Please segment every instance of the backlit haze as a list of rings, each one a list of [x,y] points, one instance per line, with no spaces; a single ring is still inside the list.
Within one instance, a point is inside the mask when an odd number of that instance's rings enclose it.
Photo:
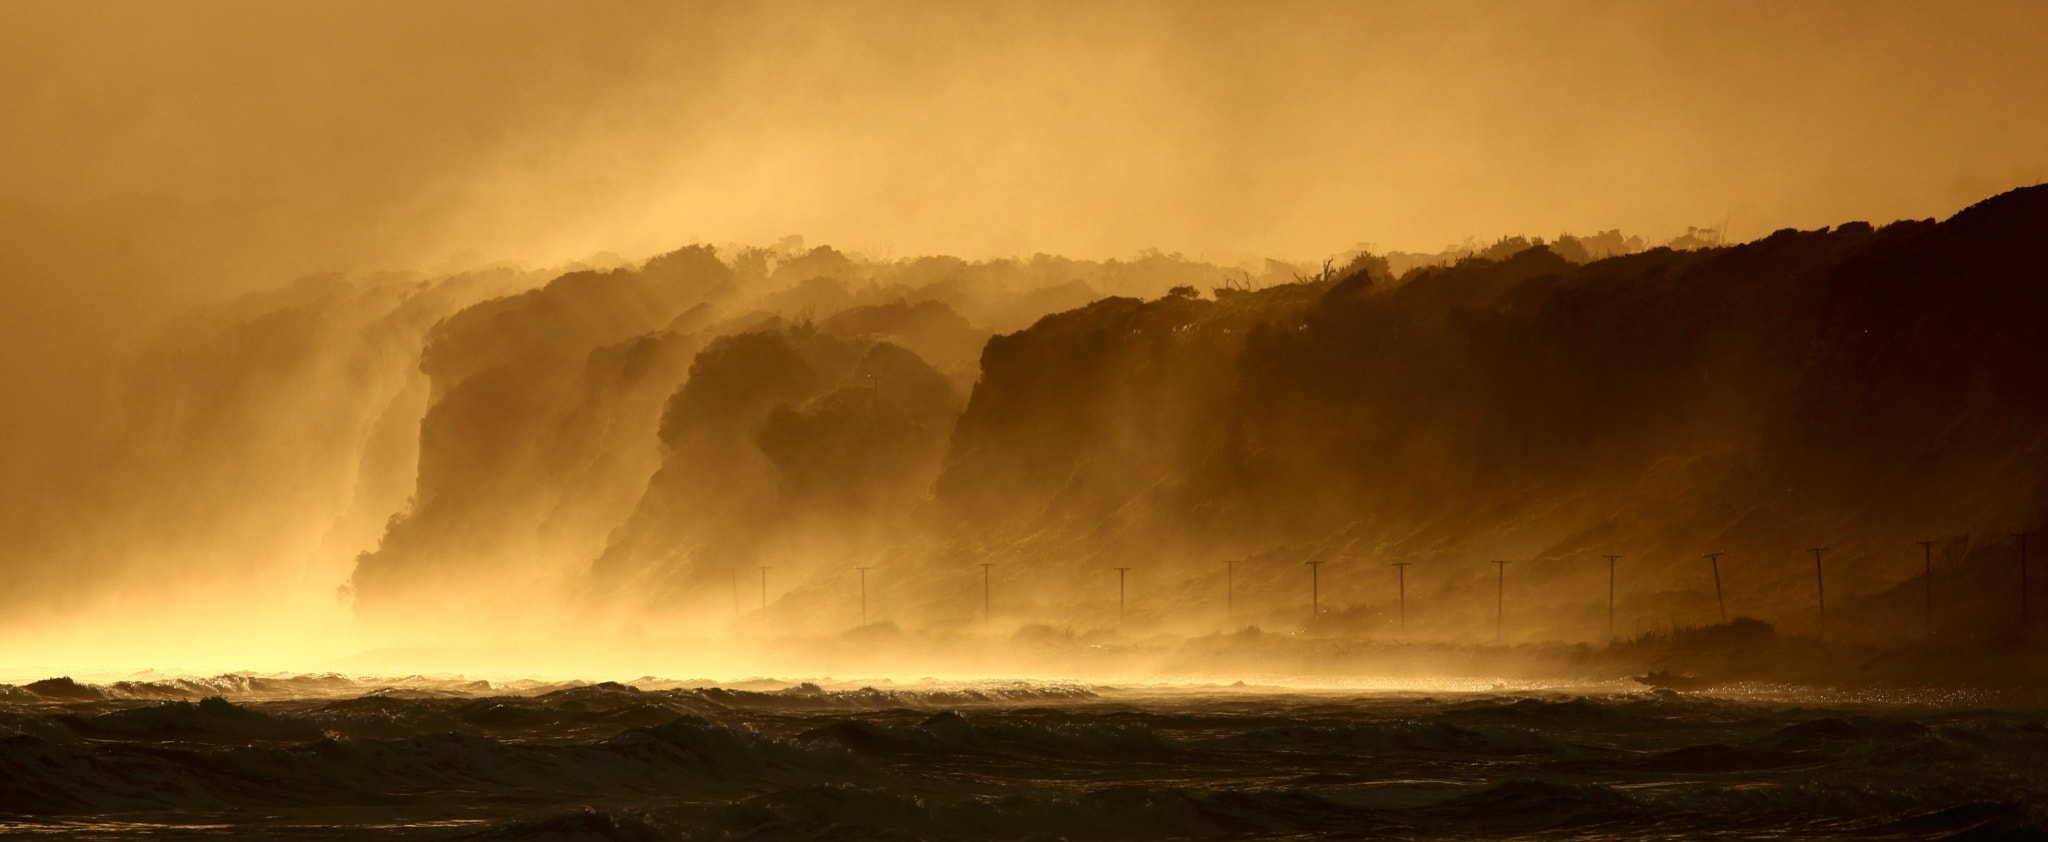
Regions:
[[[2036,3],[12,3],[0,8],[0,666],[0,680],[151,668],[704,675],[1224,672],[1258,665],[1242,652],[1208,664],[1189,640],[1255,624],[1269,634],[1490,645],[1503,591],[1507,644],[1606,641],[1606,552],[1623,555],[1621,630],[1717,620],[1702,552],[1724,551],[1730,611],[1807,632],[1811,546],[1830,546],[1829,611],[1874,639],[1919,622],[1920,539],[1958,572],[1932,616],[1960,636],[2012,621],[2001,582],[2013,533],[2044,526],[2038,282],[1996,294],[1856,303],[1842,277],[2034,278],[2015,258],[2040,192],[1957,218],[1970,205],[2048,177],[2048,5]],[[1568,235],[1587,247],[1500,260],[1447,280],[1402,276],[1519,237]],[[1865,421],[1909,384],[1973,383],[1887,426]],[[1752,242],[1748,252],[1579,270],[1608,254]],[[1409,625],[1393,626],[1395,561],[1408,561]],[[1855,473],[1897,454],[1917,478]],[[2015,338],[1941,356],[1959,335]],[[1133,567],[1119,632],[1115,566]],[[861,629],[856,566],[871,568]],[[1428,652],[1388,668],[1426,675]]]

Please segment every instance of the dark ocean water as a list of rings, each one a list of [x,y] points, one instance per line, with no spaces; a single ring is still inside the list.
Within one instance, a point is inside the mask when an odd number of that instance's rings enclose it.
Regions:
[[[754,682],[729,687],[648,680],[629,685],[231,677],[86,685],[63,680],[0,689],[0,835],[71,838],[737,839],[1662,838],[2048,839],[2048,708],[2006,697],[1964,693],[1834,693],[1752,685],[1695,695],[1617,685],[1573,688],[1445,684],[1424,690],[1296,689],[1231,686],[1118,686],[1009,682],[904,687]]]

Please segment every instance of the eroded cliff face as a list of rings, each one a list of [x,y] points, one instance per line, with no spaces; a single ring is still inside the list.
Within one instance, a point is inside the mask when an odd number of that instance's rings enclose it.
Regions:
[[[869,591],[899,625],[966,628],[980,619],[980,564],[1001,587],[1005,623],[1108,627],[1118,615],[1111,567],[1132,567],[1141,599],[1125,600],[1126,627],[1174,631],[1209,629],[1228,560],[1240,621],[1379,634],[1394,620],[1390,563],[1409,562],[1410,634],[1490,639],[1503,560],[1511,561],[1519,638],[1602,639],[1606,631],[1604,553],[1627,558],[1620,614],[1695,623],[1719,617],[1706,552],[1717,552],[1729,608],[1799,630],[1816,620],[1808,546],[1828,546],[1837,625],[1883,636],[1921,590],[1915,540],[1943,540],[1944,622],[1990,631],[2010,622],[2004,535],[2040,521],[2044,476],[2043,280],[2028,234],[2048,220],[2041,191],[2017,191],[1947,220],[1786,232],[1733,248],[1633,253],[1579,265],[1538,244],[1393,276],[1370,254],[1310,279],[1098,300],[996,335],[961,314],[1011,312],[1064,295],[1054,282],[1023,291],[990,280],[1026,270],[923,259],[880,269],[821,247],[723,264],[708,249],[679,252],[637,271],[567,276],[540,290],[470,308],[436,329],[424,356],[435,399],[422,424],[419,496],[356,571],[359,613],[384,624],[416,598],[444,613],[467,599],[484,618],[508,604],[544,606],[579,623],[677,631],[841,625],[854,567],[877,567]],[[1323,562],[1312,620],[1300,593],[1306,561]],[[1190,270],[1170,263],[1155,278],[1180,281]],[[1106,286],[1130,267],[1093,267]]]
[[[665,458],[638,505],[593,567],[598,598],[659,624],[722,625],[733,617],[735,600],[750,610],[828,572],[840,572],[871,559],[893,540],[902,540],[910,511],[924,498],[963,398],[951,383],[910,350],[871,338],[838,336],[807,324],[721,337],[697,357],[688,380],[669,402],[661,429]],[[772,568],[772,580],[763,585],[759,567]]]
[[[475,304],[435,325],[420,354],[420,368],[432,384],[430,402],[419,424],[419,476],[409,508],[393,517],[375,550],[360,558],[351,582],[359,613],[379,623],[403,624],[420,613],[487,611],[509,599],[533,599],[579,572],[560,559],[594,554],[634,501],[631,489],[646,482],[660,458],[653,435],[663,401],[704,339],[698,335],[714,307],[737,294],[734,274],[709,248],[693,247],[655,258],[636,270],[568,273],[534,290]]]
[[[706,246],[680,250],[633,269],[569,273],[537,289],[472,305],[433,327],[419,359],[432,388],[419,424],[419,476],[414,496],[358,564],[346,588],[364,628],[384,639],[496,639],[516,614],[527,625],[718,629],[733,620],[736,571],[776,570],[766,601],[815,585],[815,576],[870,561],[931,531],[931,517],[920,512],[992,331],[962,313],[1000,325],[1027,323],[1055,306],[1093,297],[1091,282],[1141,289],[1219,269],[1175,258],[1151,257],[1133,265],[1040,259],[973,263],[942,257],[882,264],[792,243],[720,256]],[[759,607],[762,587],[748,587],[749,605]]]

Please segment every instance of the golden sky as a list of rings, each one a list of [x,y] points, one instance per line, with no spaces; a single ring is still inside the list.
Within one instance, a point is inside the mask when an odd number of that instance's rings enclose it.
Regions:
[[[1656,239],[1729,219],[1740,238],[1788,226],[1945,215],[1978,198],[2048,173],[2048,4],[1943,2],[887,3],[451,2],[7,3],[0,25],[0,199],[59,206],[135,192],[167,195],[291,245],[277,270],[427,268],[457,256],[551,262],[609,250],[632,258],[692,241],[769,241],[790,233],[893,256],[921,253],[1127,255],[1140,249],[1313,258],[1363,243],[1427,251],[1464,238],[1619,227]]]

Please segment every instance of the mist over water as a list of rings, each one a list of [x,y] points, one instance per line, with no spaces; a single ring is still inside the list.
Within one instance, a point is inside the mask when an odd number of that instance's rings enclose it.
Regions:
[[[1841,646],[1978,645],[2021,631],[2013,536],[2042,521],[2041,276],[2026,234],[2048,218],[2041,189],[2019,189],[1947,219],[1783,232],[1732,247],[1698,231],[1651,251],[1626,236],[1521,238],[1433,255],[1354,253],[1318,266],[1217,264],[1154,252],[1133,260],[874,258],[787,238],[771,248],[690,246],[635,264],[540,274],[502,269],[430,277],[314,278],[183,316],[132,352],[106,390],[76,473],[26,494],[9,548],[15,658],[28,669],[306,668],[576,676],[584,668],[708,675],[821,674],[854,667],[879,675],[1187,673],[1501,675],[1593,668],[1546,650],[1481,663],[1456,648],[1359,660],[1323,642],[1442,646],[1593,643],[1750,617],[1787,636]],[[1831,616],[1824,622],[1803,548],[1826,545]],[[1813,665],[1795,641],[1763,660]],[[1795,668],[1748,665],[1746,676],[1796,679]],[[1612,614],[1604,554],[1616,554]]]

